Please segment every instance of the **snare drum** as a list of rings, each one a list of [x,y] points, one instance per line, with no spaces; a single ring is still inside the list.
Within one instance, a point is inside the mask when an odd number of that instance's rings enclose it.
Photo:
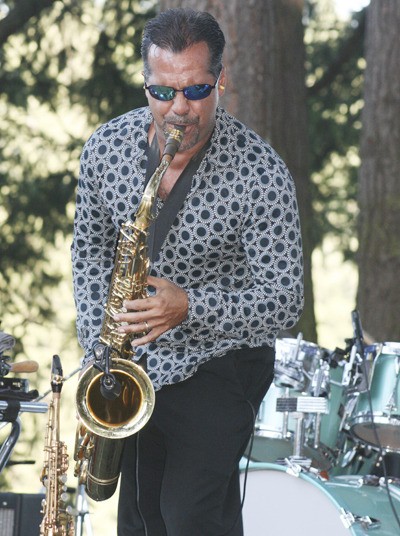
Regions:
[[[351,432],[355,437],[372,446],[378,446],[377,434],[381,448],[393,451],[400,451],[400,387],[399,383],[400,355],[400,343],[389,342],[370,346],[365,349],[366,354],[376,355],[373,364],[368,382],[372,408],[371,412],[369,396],[367,391],[359,393],[353,412],[349,419],[349,425]]]
[[[309,473],[301,471],[297,477],[287,472],[287,467],[268,463],[266,464],[253,464],[249,469],[245,486],[245,499],[243,509],[244,535],[249,536],[287,536],[292,535],[323,536],[345,536],[354,535],[395,536],[400,533],[388,499],[386,487],[365,485],[359,476],[340,476],[326,482]],[[400,488],[389,485],[392,501],[398,515],[400,515]],[[242,470],[241,475],[242,491],[244,486],[245,474]]]

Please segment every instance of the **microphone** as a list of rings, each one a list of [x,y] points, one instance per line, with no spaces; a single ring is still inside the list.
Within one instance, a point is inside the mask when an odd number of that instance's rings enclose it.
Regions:
[[[122,391],[122,384],[110,370],[111,360],[111,354],[112,348],[109,346],[105,346],[100,343],[95,343],[93,349],[95,357],[95,362],[92,366],[103,373],[100,380],[100,394],[104,399],[112,401],[118,398]]]
[[[355,344],[360,357],[363,357],[364,353],[364,345],[363,332],[361,324],[360,316],[358,310],[353,310],[351,314],[352,318],[353,332],[354,332]]]
[[[2,331],[0,331],[0,355],[6,351],[12,348],[15,344],[15,338],[10,335]]]
[[[102,377],[100,381],[100,391],[102,396],[107,400],[114,400],[120,396],[122,389],[121,383],[117,380],[114,374],[109,373],[105,373]]]

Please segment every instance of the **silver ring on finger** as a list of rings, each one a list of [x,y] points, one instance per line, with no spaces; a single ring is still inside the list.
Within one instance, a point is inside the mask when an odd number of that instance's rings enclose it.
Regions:
[[[146,334],[148,334],[151,330],[152,329],[149,325],[147,321],[142,322],[145,324],[146,330]]]

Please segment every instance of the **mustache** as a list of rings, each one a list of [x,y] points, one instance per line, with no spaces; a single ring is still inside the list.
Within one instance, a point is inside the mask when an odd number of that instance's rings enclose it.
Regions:
[[[199,122],[199,120],[195,118],[195,119],[186,118],[178,117],[166,117],[164,121],[164,127],[168,124],[180,125],[181,126],[197,125]]]

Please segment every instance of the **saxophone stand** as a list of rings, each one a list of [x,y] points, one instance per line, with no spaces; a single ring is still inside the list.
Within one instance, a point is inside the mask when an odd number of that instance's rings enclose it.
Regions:
[[[75,536],[83,536],[84,534],[87,536],[93,536],[93,532],[90,519],[87,499],[84,484],[79,484],[76,490],[75,501],[75,507],[74,511],[75,521]]]
[[[74,492],[75,496],[75,500],[74,505],[71,509],[71,514],[74,519],[74,527],[75,531],[74,536],[93,536],[93,531],[90,519],[87,497],[84,484],[78,483],[77,488],[68,488],[68,492],[72,495]],[[81,370],[81,367],[78,367],[67,376],[63,377],[63,381],[67,381]],[[50,389],[35,400],[40,400],[47,396],[52,390]]]

